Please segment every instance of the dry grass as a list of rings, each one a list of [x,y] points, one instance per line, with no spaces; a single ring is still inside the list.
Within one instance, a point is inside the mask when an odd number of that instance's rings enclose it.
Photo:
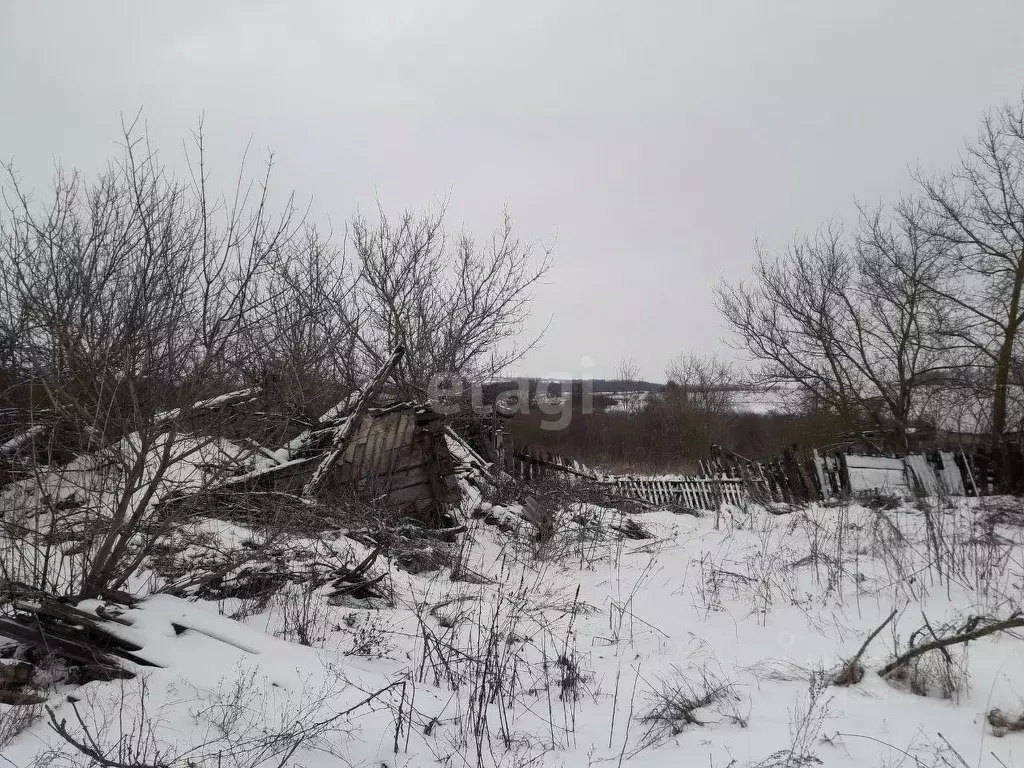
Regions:
[[[722,671],[706,663],[701,669],[689,671],[674,667],[657,688],[652,687],[647,694],[646,708],[638,718],[646,727],[638,749],[657,746],[670,740],[688,728],[727,722],[745,726],[746,722],[737,708],[740,698],[735,683],[726,679]]]

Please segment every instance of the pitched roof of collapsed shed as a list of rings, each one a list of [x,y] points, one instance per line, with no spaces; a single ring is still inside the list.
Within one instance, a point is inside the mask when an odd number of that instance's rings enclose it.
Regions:
[[[267,487],[308,497],[315,497],[340,487],[347,487],[375,503],[407,510],[428,525],[444,526],[451,523],[447,507],[457,496],[456,461],[450,452],[443,417],[427,406],[413,402],[376,404],[379,391],[402,357],[403,350],[398,348],[363,388],[349,396],[323,414],[314,427],[306,430],[280,448],[268,451],[256,469],[222,482],[218,488]]]

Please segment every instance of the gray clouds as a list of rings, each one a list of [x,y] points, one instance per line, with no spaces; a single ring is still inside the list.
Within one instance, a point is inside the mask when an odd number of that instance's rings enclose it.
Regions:
[[[1016,38],[1024,20],[1020,2],[869,1],[591,2],[166,3],[2,3],[0,11],[0,157],[13,157],[30,185],[43,191],[55,158],[91,172],[113,154],[121,112],[132,114],[141,106],[155,144],[172,153],[203,111],[214,160],[225,169],[236,163],[247,141],[276,151],[278,185],[312,197],[314,216],[338,223],[378,195],[387,208],[426,204],[450,194],[452,222],[482,233],[497,224],[506,202],[524,236],[555,243],[555,266],[536,303],[535,327],[552,320],[544,345],[523,363],[529,374],[581,373],[580,357],[593,357],[597,375],[612,375],[619,357],[630,353],[648,378],[660,378],[666,361],[681,350],[711,351],[721,345],[721,329],[709,288],[722,272],[742,273],[750,263],[755,235],[771,248],[831,217],[849,218],[855,199],[889,199],[908,187],[907,165],[940,169],[950,164],[985,109],[1020,96],[1024,72]]]

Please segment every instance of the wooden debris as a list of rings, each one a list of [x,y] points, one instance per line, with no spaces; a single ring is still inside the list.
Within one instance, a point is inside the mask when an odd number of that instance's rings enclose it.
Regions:
[[[199,401],[185,408],[178,408],[156,414],[154,418],[155,424],[159,425],[168,423],[205,411],[212,411],[252,402],[260,396],[263,388],[255,387],[225,393],[215,397]]]
[[[609,528],[621,534],[623,538],[635,540],[653,539],[654,535],[635,519],[626,517],[620,524],[609,524]]]
[[[121,616],[116,606],[106,606],[102,614],[86,612],[52,597],[33,592],[13,602],[13,617],[0,618],[0,636],[14,641],[16,645],[7,652],[14,653],[20,647],[34,649],[40,656],[55,655],[80,668],[83,680],[110,680],[135,676],[130,665],[157,666],[135,654],[141,647],[121,638],[116,631],[116,626],[130,626],[130,622]]]
[[[371,400],[399,363],[404,354],[404,348],[398,347],[380,369],[371,381],[363,388],[345,419],[333,431],[330,449],[320,462],[312,476],[303,488],[302,495],[306,497],[313,496],[322,484],[328,473],[338,461],[352,436],[364,411],[369,407]]]
[[[382,577],[371,576],[369,572],[384,548],[375,542],[369,542],[373,548],[369,555],[353,567],[343,556],[327,546],[328,557],[323,551],[283,545],[272,545],[220,554],[205,561],[189,563],[187,572],[178,574],[160,589],[159,593],[182,598],[199,598],[207,600],[219,600],[233,598],[269,601],[273,594],[289,583],[319,587],[330,584],[333,589],[328,595],[347,594],[360,598],[387,599],[388,593],[381,584]],[[159,573],[174,573],[179,560],[172,558],[160,564]]]
[[[1024,731],[1024,713],[1014,716],[1009,716],[1004,713],[998,708],[994,708],[987,713],[987,721],[993,730],[993,735],[1000,737],[1005,736],[1007,733],[1014,732]]]
[[[349,596],[358,599],[382,599],[386,596],[376,587],[387,575],[386,571],[373,578],[368,577],[369,570],[375,563],[381,550],[379,545],[361,562],[353,568],[342,566],[334,572],[331,582],[332,592],[331,597]]]

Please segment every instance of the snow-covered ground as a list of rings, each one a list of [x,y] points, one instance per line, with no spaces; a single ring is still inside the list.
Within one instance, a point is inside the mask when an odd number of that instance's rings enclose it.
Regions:
[[[929,638],[975,614],[1005,618],[1024,603],[1024,507],[1010,499],[982,509],[971,499],[879,510],[856,505],[814,506],[783,515],[733,508],[699,518],[659,511],[634,517],[654,538],[622,538],[620,514],[588,506],[565,516],[552,539],[537,543],[532,528],[513,534],[475,520],[443,570],[414,575],[379,562],[391,601],[326,600],[327,588],[305,591],[293,584],[263,605],[254,600],[188,601],[159,594],[125,613],[124,636],[142,647],[139,655],[160,667],[141,667],[135,680],[56,686],[50,698],[56,722],[84,745],[120,765],[203,766],[338,766],[776,766],[1011,766],[1024,764],[1024,732],[995,736],[985,714],[997,707],[1013,718],[1024,709],[1024,640],[1006,632],[924,657],[900,682],[887,682],[875,672],[922,627]],[[44,716],[3,749],[1,762],[8,765],[98,765],[59,737]],[[829,677],[895,609],[898,617],[877,636],[864,654],[865,678],[848,688],[829,685]],[[207,521],[206,535],[240,547],[250,533],[237,526]],[[323,551],[357,560],[367,552],[361,545],[333,543]],[[144,574],[133,587],[158,584],[158,577]],[[0,703],[0,719],[13,710]]]

